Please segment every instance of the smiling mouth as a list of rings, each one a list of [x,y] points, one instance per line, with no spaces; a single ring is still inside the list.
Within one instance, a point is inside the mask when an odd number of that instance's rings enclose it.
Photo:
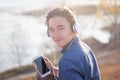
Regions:
[[[54,40],[56,43],[60,43],[62,40]]]

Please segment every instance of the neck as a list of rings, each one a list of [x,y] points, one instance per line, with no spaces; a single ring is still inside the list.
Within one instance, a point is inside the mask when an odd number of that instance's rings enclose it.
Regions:
[[[73,40],[78,36],[74,36],[66,45],[62,47],[64,49],[68,47],[72,44]]]
[[[61,52],[63,53],[71,47],[71,46],[74,42],[77,37],[76,35],[75,37],[73,37],[71,41],[62,48]]]
[[[76,36],[77,35],[73,35],[66,45],[61,48],[63,48],[70,44],[72,41]]]

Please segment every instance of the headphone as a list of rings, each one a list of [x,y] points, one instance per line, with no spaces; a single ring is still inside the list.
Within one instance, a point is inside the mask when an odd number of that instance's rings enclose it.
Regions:
[[[73,32],[78,33],[79,31],[79,25],[76,21],[72,27]],[[48,37],[50,37],[49,30],[50,29],[47,29],[47,33]]]
[[[78,22],[75,22],[72,28],[73,32],[78,33],[79,31],[79,26]]]
[[[47,33],[48,37],[50,37],[49,30],[50,29],[47,29]]]

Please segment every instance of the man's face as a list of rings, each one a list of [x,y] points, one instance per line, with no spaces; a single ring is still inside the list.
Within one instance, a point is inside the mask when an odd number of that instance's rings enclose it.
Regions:
[[[57,45],[59,47],[64,47],[67,43],[68,45],[69,41],[71,41],[75,35],[75,34],[71,29],[69,22],[63,17],[58,16],[56,17],[50,18],[48,22],[49,26],[49,34],[50,36]]]

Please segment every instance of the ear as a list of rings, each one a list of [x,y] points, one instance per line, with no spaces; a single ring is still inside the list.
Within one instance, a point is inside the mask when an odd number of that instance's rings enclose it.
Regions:
[[[47,28],[47,33],[48,37],[50,37],[49,30]]]

